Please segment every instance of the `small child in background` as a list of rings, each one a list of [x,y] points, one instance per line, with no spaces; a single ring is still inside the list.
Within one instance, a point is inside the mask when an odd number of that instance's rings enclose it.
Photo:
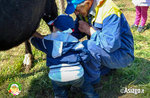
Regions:
[[[132,0],[133,3],[136,7],[136,15],[134,24],[130,27],[133,28],[138,28],[137,31],[139,32],[143,32],[144,30],[145,25],[147,20],[148,13],[147,12],[150,5],[150,0]],[[140,19],[141,21],[140,27],[139,25]]]
[[[98,96],[94,91],[93,87],[92,87],[91,83],[87,82],[84,77],[84,72],[85,72],[82,66],[84,63],[85,65],[89,58],[89,54],[88,52],[84,47],[82,43],[78,41],[79,40],[70,34],[73,32],[74,24],[73,18],[68,15],[59,15],[53,22],[47,23],[50,25],[54,24],[53,25],[53,32],[50,34],[44,37],[38,33],[36,33],[32,36],[35,36],[31,38],[30,41],[36,48],[46,53],[47,55],[47,60],[46,64],[50,69],[49,74],[48,74],[50,79],[51,79],[52,84],[55,97],[56,98],[68,98],[68,91],[66,87],[67,85],[71,85],[71,86],[80,88],[84,94],[88,97],[93,96],[93,98],[98,98]]]

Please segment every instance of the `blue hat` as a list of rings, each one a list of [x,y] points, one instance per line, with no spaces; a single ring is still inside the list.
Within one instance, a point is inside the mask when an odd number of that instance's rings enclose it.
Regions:
[[[67,0],[67,6],[65,12],[67,14],[72,14],[75,10],[78,4],[82,3],[82,2],[86,0]]]
[[[62,31],[69,29],[69,28],[73,29],[74,27],[74,22],[73,18],[68,15],[66,15],[62,14],[64,15],[60,15],[52,22],[47,23],[50,25],[53,24],[54,26]]]

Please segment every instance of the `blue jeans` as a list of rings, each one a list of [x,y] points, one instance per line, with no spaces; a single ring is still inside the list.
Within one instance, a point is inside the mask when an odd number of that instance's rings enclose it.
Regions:
[[[66,87],[68,85],[69,85],[80,88],[85,95],[85,98],[100,98],[98,96],[94,91],[94,89],[91,83],[84,81],[84,77],[80,77],[82,78],[73,81],[65,82],[60,82],[54,81],[52,80],[53,89],[55,97],[56,98],[68,98],[68,91]]]
[[[80,87],[82,91],[83,94],[84,92],[85,98],[99,98],[99,95],[96,93],[95,93],[92,83],[91,83],[84,81],[83,85]]]

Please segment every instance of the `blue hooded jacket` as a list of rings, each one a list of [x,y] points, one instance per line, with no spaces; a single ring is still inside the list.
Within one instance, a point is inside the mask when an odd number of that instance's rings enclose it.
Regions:
[[[87,50],[84,47],[81,42],[77,41],[79,40],[77,39],[71,35],[66,33],[57,31],[56,33],[53,33],[47,36],[42,39],[34,37],[31,39],[31,43],[38,49],[46,53],[47,55],[47,65],[50,69],[49,77],[53,80],[58,81],[64,82],[68,81],[72,81],[72,80],[80,78],[84,73],[83,67],[80,65],[87,62],[88,60],[89,54]]]

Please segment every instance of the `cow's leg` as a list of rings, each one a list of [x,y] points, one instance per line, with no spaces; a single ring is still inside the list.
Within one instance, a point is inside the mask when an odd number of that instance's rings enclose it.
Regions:
[[[31,68],[34,58],[32,54],[31,46],[29,42],[30,41],[25,41],[25,55],[23,63],[24,67],[25,67],[25,71],[29,71]]]

